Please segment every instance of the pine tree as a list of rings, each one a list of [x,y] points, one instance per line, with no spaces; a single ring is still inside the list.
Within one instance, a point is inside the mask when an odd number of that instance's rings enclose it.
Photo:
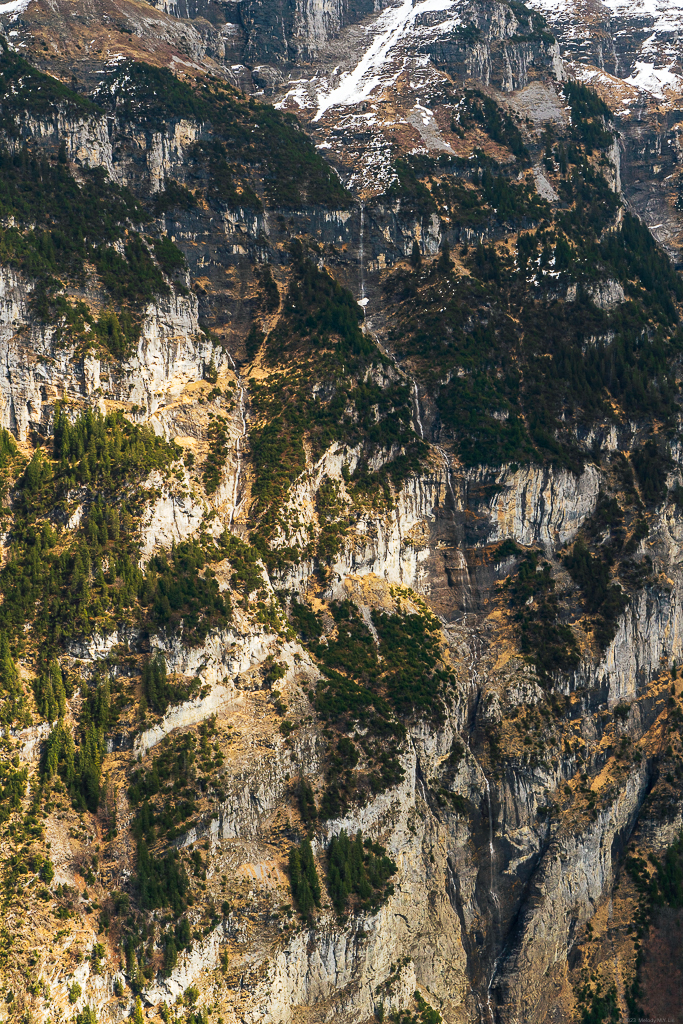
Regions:
[[[166,709],[169,702],[169,696],[167,684],[167,673],[165,660],[161,655],[157,655],[154,659],[147,662],[143,667],[142,680],[143,692],[148,704],[154,710],[162,714]]]
[[[189,947],[191,943],[191,932],[189,922],[187,918],[183,916],[178,923],[175,930],[176,936],[176,941],[180,949],[185,949]]]
[[[169,935],[166,939],[164,953],[164,973],[169,976],[177,964],[178,954],[176,944],[173,935]]]
[[[302,884],[301,861],[299,849],[295,847],[291,847],[289,855],[289,871],[291,888],[295,901],[301,890]]]
[[[87,729],[84,742],[79,749],[78,764],[78,788],[85,806],[93,813],[97,811],[100,795],[101,755],[97,729],[91,724]]]
[[[311,924],[315,908],[320,906],[320,887],[311,847],[309,840],[304,840],[300,847],[291,847],[289,857],[289,870],[291,887],[293,898],[302,916]]]
[[[302,820],[306,826],[311,825],[317,818],[317,811],[314,797],[312,789],[309,783],[302,778],[299,782],[298,793],[299,808]]]
[[[48,722],[63,718],[66,711],[66,695],[59,663],[54,659],[34,682],[34,693],[39,711]]]
[[[145,1024],[143,1012],[140,997],[136,996],[133,1018],[134,1024]]]
[[[12,657],[9,643],[6,633],[2,632],[0,636],[0,693],[2,700],[0,719],[4,725],[9,725],[18,720],[27,724],[27,710],[25,706],[23,689],[16,666]]]
[[[316,906],[320,907],[320,898],[321,894],[319,881],[310,842],[307,838],[301,843],[301,868],[303,876],[307,883]]]
[[[422,257],[419,245],[416,239],[413,243],[410,260],[411,264],[414,269],[418,269],[422,263]]]

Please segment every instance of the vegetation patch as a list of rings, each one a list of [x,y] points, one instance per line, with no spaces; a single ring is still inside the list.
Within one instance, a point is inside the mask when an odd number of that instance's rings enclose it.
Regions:
[[[336,731],[336,741],[330,752],[326,787],[319,812],[326,818],[339,817],[353,800],[362,799],[364,792],[377,793],[398,782],[404,775],[397,755],[405,733],[404,720],[416,714],[438,721],[442,713],[442,690],[453,683],[453,676],[442,660],[439,644],[440,631],[438,623],[427,611],[416,614],[372,612],[373,634],[353,603],[346,601],[329,606],[336,628],[336,634],[323,640],[320,620],[304,605],[293,603],[292,617],[303,641],[318,661],[322,676],[316,687],[314,705],[320,718]]]
[[[414,1009],[395,1010],[387,1018],[382,1003],[375,1013],[379,1022],[390,1020],[393,1024],[441,1024],[442,1018],[439,1012],[424,1000],[420,992],[416,990],[413,996],[415,1006]]]
[[[289,868],[290,882],[293,898],[299,912],[309,925],[313,923],[313,917],[315,910],[320,908],[321,891],[316,867],[309,839],[304,839],[298,847],[291,847],[289,855]]]
[[[391,310],[390,340],[399,357],[410,360],[436,401],[442,424],[453,439],[460,459],[467,465],[545,462],[580,472],[587,457],[575,440],[597,424],[625,423],[632,416],[661,425],[664,436],[674,430],[679,417],[677,372],[683,348],[678,309],[683,299],[683,282],[645,226],[627,211],[613,230],[620,202],[601,170],[607,159],[603,151],[613,138],[603,125],[608,112],[598,97],[584,86],[569,82],[565,87],[573,112],[573,125],[561,138],[545,133],[546,167],[562,202],[554,208],[477,153],[469,162],[446,156],[436,159],[416,157],[391,188],[409,204],[423,202],[425,214],[447,209],[452,233],[462,241],[458,259],[468,273],[458,270],[448,258],[428,262],[417,259],[390,274],[385,283],[387,305]],[[606,308],[590,298],[601,282],[618,282],[628,300]],[[505,237],[511,223],[517,223],[516,248],[465,239],[464,228]],[[564,299],[572,287],[576,299]]]
[[[170,842],[186,832],[195,824],[200,802],[204,796],[210,803],[224,799],[224,793],[218,781],[218,775],[225,761],[219,746],[215,722],[210,720],[201,725],[196,731],[164,739],[146,766],[137,768],[132,774],[128,792],[129,798],[136,809],[133,833],[151,847],[158,839]]]
[[[382,367],[386,361],[373,342],[360,328],[361,312],[351,293],[337,284],[331,276],[308,259],[301,245],[295,242],[292,252],[292,281],[278,324],[264,344],[267,363],[281,370],[251,388],[252,406],[259,420],[251,432],[251,450],[256,478],[252,487],[261,521],[252,538],[272,564],[277,557],[268,544],[281,520],[279,512],[289,487],[305,467],[304,439],[310,446],[316,459],[335,441],[364,447],[364,458],[348,480],[359,501],[377,491],[389,495],[389,483],[397,486],[418,467],[426,448],[412,432],[410,397],[407,385],[395,383],[380,387],[368,374],[373,366]],[[368,473],[367,458],[385,452],[385,464],[381,470]],[[327,559],[331,541],[323,539],[322,556]],[[324,393],[318,390],[317,381],[326,380]]]
[[[141,681],[142,687],[142,696],[139,706],[140,714],[143,719],[147,708],[158,714],[163,715],[169,706],[184,703],[197,695],[201,685],[200,677],[195,677],[188,683],[168,679],[165,659],[160,653],[154,657],[146,660],[143,665]]]
[[[594,635],[600,645],[605,646],[612,640],[616,631],[618,621],[628,604],[628,597],[620,586],[611,583],[609,568],[603,560],[592,555],[584,542],[580,539],[575,543],[571,552],[563,558],[564,563],[583,594],[586,611],[594,617]]]
[[[209,453],[205,461],[202,477],[206,493],[210,495],[215,493],[219,486],[222,470],[227,463],[228,442],[227,424],[220,418],[216,417],[211,420],[207,432],[207,436],[209,444]]]
[[[549,683],[555,673],[574,670],[579,662],[579,654],[575,638],[571,630],[560,618],[560,610],[550,564],[537,553],[532,551],[524,555],[515,574],[509,577],[503,585],[516,623],[520,633],[522,653],[531,659],[536,666],[541,680]]]
[[[103,107],[114,111],[127,122],[158,131],[183,118],[200,122],[212,139],[198,142],[191,153],[190,179],[194,193],[200,188],[212,206],[235,209],[241,207],[257,210],[263,206],[298,207],[305,203],[344,208],[351,204],[351,198],[335,173],[319,154],[292,114],[243,96],[234,89],[215,79],[204,80],[198,85],[182,82],[169,71],[142,63],[124,62],[97,92],[95,98]],[[188,200],[176,190],[167,201],[182,206]]]
[[[394,891],[389,879],[398,871],[396,864],[387,856],[384,848],[368,839],[363,840],[360,830],[352,840],[343,829],[339,835],[332,838],[328,850],[328,873],[327,882],[329,894],[336,912],[341,916],[351,908],[355,911],[370,912],[377,910]]]

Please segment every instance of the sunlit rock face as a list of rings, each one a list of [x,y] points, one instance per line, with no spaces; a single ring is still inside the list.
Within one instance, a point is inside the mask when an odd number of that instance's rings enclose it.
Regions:
[[[669,261],[632,215],[634,210],[675,258],[678,248],[679,15],[674,5],[427,0],[386,4],[170,1],[105,4],[13,0],[0,11],[9,45],[64,83],[51,108],[23,93],[29,65],[2,79],[3,147],[40,182],[57,170],[131,204],[118,221],[80,231],[75,271],[58,262],[64,238],[35,203],[29,220],[5,188],[0,276],[0,419],[2,434],[1,697],[7,748],[0,819],[7,1008],[29,1020],[111,1024],[134,1014],[186,1024],[327,1021],[356,1023],[434,1008],[448,1024],[542,1024],[581,1017],[596,978],[625,1014],[638,970],[640,896],[624,856],[662,856],[680,831],[683,487],[678,396],[681,300]],[[357,836],[355,880],[342,887],[332,852]],[[321,890],[305,910],[296,860],[309,856]],[[588,93],[572,103],[571,81],[592,86],[608,107]]]

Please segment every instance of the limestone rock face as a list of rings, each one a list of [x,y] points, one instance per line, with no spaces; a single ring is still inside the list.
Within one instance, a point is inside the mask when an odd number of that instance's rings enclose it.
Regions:
[[[463,78],[473,78],[504,92],[510,92],[523,89],[540,74],[546,76],[549,69],[560,81],[562,77],[562,66],[558,44],[550,35],[544,37],[536,32],[532,18],[514,14],[512,9],[502,4],[484,4],[472,2],[463,9],[463,19],[476,28],[479,38],[472,46],[459,41],[456,33],[443,37],[430,46],[429,52],[436,64]]]
[[[86,332],[74,343],[59,321],[38,324],[33,312],[34,286],[10,262],[0,268],[0,420],[27,453],[39,442],[48,451],[56,405],[117,411],[177,445],[170,472],[145,471],[125,582],[141,614],[64,642],[64,673],[75,684],[62,720],[74,730],[93,683],[107,675],[119,721],[101,740],[104,758],[100,805],[79,817],[63,791],[58,813],[45,811],[61,921],[80,920],[78,943],[51,967],[52,1004],[33,981],[20,1012],[41,1024],[92,1006],[103,1024],[131,1016],[133,988],[115,996],[124,975],[153,1015],[195,986],[228,1024],[297,1024],[304,1020],[359,1024],[408,1007],[417,988],[449,1024],[547,1024],[570,1002],[574,953],[617,888],[621,856],[632,836],[657,853],[677,837],[683,805],[675,791],[657,817],[648,808],[671,774],[676,665],[683,657],[683,524],[679,441],[672,441],[659,495],[644,506],[631,471],[628,553],[623,576],[604,558],[620,611],[603,623],[567,567],[577,535],[612,539],[623,507],[605,514],[605,497],[625,475],[649,425],[613,419],[576,429],[575,472],[531,447],[528,464],[464,465],[433,393],[459,369],[447,368],[422,385],[417,355],[395,355],[386,278],[451,246],[458,283],[467,276],[466,246],[495,242],[501,252],[526,222],[496,224],[493,208],[447,219],[425,193],[395,195],[394,134],[406,155],[467,163],[472,147],[456,152],[457,124],[440,116],[437,99],[455,83],[495,101],[531,144],[570,119],[562,85],[582,51],[567,26],[583,13],[564,4],[555,21],[567,57],[537,15],[517,4],[471,0],[387,4],[365,0],[225,0],[160,0],[144,5],[121,3],[101,16],[109,34],[133,24],[157,62],[198,78],[207,71],[296,111],[355,194],[340,210],[307,197],[293,208],[243,196],[211,207],[191,173],[198,146],[215,143],[214,126],[190,115],[132,124],[122,114],[74,113],[66,105],[43,117],[22,116],[7,143],[18,153],[24,143],[69,164],[79,180],[96,167],[143,199],[156,232],[167,231],[188,260],[175,282],[139,312],[139,338],[119,360]],[[248,330],[271,331],[290,296],[293,241],[304,238],[315,267],[329,267],[367,315],[361,325],[379,352],[360,388],[395,386],[413,405],[393,406],[424,446],[396,485],[390,472],[407,453],[403,442],[301,442],[301,462],[266,516],[257,505],[256,443],[263,443],[264,395],[271,386],[288,399],[305,359],[275,365]],[[377,613],[431,617],[442,667],[438,707],[424,707],[381,735],[325,707],[325,650],[339,633],[340,606],[365,626],[366,653],[381,650]],[[145,905],[146,974],[116,945],[127,917],[117,894],[138,898],[135,772],[144,775],[186,739],[202,766],[197,791],[174,822],[166,850],[191,870],[190,947],[177,951],[169,905]],[[678,114],[668,107],[657,122],[637,86],[626,84],[634,115],[599,158],[610,200],[622,194],[652,221],[664,206],[671,237],[679,217],[660,186],[679,159]],[[231,614],[228,624],[192,633],[194,607],[175,628],[149,624],[158,595],[145,572],[190,540],[208,554],[192,581],[213,580]],[[382,846],[396,867],[385,901],[338,916],[325,886],[328,845],[343,831]],[[596,320],[627,304],[630,284],[609,276],[582,286],[553,270],[553,302],[564,311],[583,303]],[[287,865],[289,849],[309,833],[323,886],[314,927],[295,911]],[[589,50],[601,72],[624,80],[637,74],[606,8],[593,6]],[[59,532],[60,554],[86,535],[95,498],[72,488],[44,519]],[[559,669],[528,649],[527,618],[555,599],[564,617]],[[557,210],[565,184],[534,151],[517,183]],[[356,792],[336,743],[342,736],[362,759],[396,749],[398,769],[385,786],[374,761]],[[37,772],[56,722],[35,722],[12,732],[18,763]],[[162,657],[173,687],[163,699],[143,701],[143,666]],[[90,269],[64,293],[102,313],[108,302]],[[326,487],[334,493],[333,554],[319,557]],[[175,183],[197,189],[197,203],[167,210],[156,202]],[[101,574],[115,573],[114,554],[104,546],[80,582],[96,588]],[[343,779],[345,809],[325,819],[322,796]],[[297,630],[296,602],[318,615],[315,642]],[[548,571],[543,601],[532,585],[516,603],[516,582]],[[188,595],[175,562],[176,577],[163,580],[177,609]],[[331,382],[306,379],[308,416]],[[511,153],[489,136],[487,157],[505,170]],[[32,668],[20,660],[18,670],[30,700],[39,688]],[[103,966],[97,974],[98,919],[110,929]],[[300,795],[308,784],[320,816],[305,821]],[[313,344],[338,354],[337,322]],[[362,492],[362,471],[386,473],[373,493]],[[463,194],[475,192],[482,168],[468,165]],[[163,793],[170,808],[186,783],[180,776]],[[595,331],[580,340],[586,349],[615,339]],[[30,32],[29,15],[11,30],[19,46]],[[52,15],[66,34],[63,0],[53,0]],[[15,557],[11,531],[3,537],[3,565]],[[417,687],[419,671],[410,663],[400,684]],[[9,517],[23,502],[19,487],[9,495]],[[84,991],[74,1004],[68,990],[75,980]],[[389,699],[378,682],[373,707]],[[357,425],[351,405],[337,416]],[[278,294],[265,295],[266,269]],[[88,55],[87,81],[100,74]],[[621,208],[604,234],[619,230]],[[561,647],[548,626],[548,647]]]
[[[115,368],[110,362],[59,344],[55,328],[33,329],[18,334],[18,328],[29,319],[30,288],[15,272],[3,272],[0,283],[2,327],[2,369],[0,373],[0,393],[2,404],[2,423],[24,441],[29,430],[44,428],[56,400],[63,398],[95,401],[104,390],[112,398],[144,407],[147,413],[153,413],[191,382],[200,380],[214,355],[213,345],[200,333],[197,321],[197,301],[195,296],[172,295],[148,305],[135,355]],[[222,356],[218,352],[216,356],[219,366]]]
[[[541,544],[560,545],[573,538],[579,528],[594,510],[599,492],[600,480],[598,470],[588,465],[582,475],[578,477],[567,471],[553,472],[530,467],[514,471],[505,470],[496,477],[496,488],[500,490],[491,500],[491,518],[495,524],[489,540],[493,541],[509,537],[524,545]]]
[[[522,1020],[526,1016],[542,1019],[552,990],[547,980],[558,962],[558,952],[566,947],[572,932],[590,916],[592,907],[611,883],[613,870],[612,851],[630,835],[648,785],[648,766],[644,765],[630,776],[616,803],[600,813],[594,826],[581,834],[550,839],[534,879],[531,897],[516,932],[511,950],[506,954],[494,983],[499,992],[500,1019],[510,1023]]]

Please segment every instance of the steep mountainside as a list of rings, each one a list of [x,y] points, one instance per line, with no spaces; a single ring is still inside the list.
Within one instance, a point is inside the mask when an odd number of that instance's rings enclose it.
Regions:
[[[648,224],[655,194],[674,228],[678,212],[635,142],[639,129],[614,106],[619,75],[643,112],[642,145],[672,129],[675,99],[655,110],[635,80],[643,51],[614,42],[590,89],[575,34],[603,9],[562,7],[552,25],[517,0],[422,0],[392,4],[167,3],[13,0],[0,6],[0,453],[2,559],[0,565],[0,893],[0,1021],[105,1024],[127,1018],[183,1024],[394,1020],[401,1024],[601,1021],[680,1014],[680,975],[667,966],[678,950],[682,887],[683,439],[681,413],[683,280]]]

